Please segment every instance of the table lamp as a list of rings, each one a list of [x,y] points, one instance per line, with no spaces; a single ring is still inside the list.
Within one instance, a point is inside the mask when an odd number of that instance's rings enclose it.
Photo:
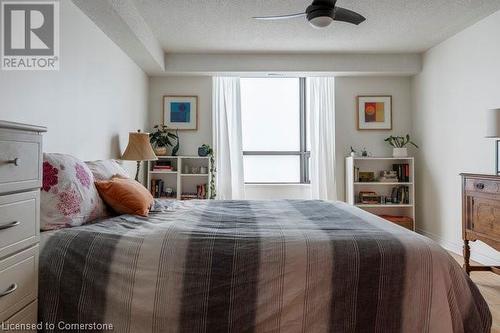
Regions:
[[[496,108],[498,109],[493,109],[487,110],[486,129],[486,133],[485,138],[491,138],[500,139],[500,108]],[[496,169],[495,171],[498,176],[499,173],[499,140],[496,140]]]
[[[158,159],[151,146],[148,133],[143,133],[139,130],[136,132],[129,132],[129,141],[125,151],[122,156],[122,160],[137,161],[137,169],[135,179],[138,182],[140,166],[141,161],[150,161]]]

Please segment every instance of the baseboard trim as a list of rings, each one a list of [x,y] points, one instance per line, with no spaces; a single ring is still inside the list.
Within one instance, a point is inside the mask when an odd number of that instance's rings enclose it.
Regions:
[[[415,231],[431,239],[436,242],[445,249],[449,251],[457,254],[462,256],[463,244],[460,242],[455,242],[448,240],[446,240],[439,236],[435,234],[426,231],[422,229],[417,228]],[[471,260],[478,262],[478,263],[486,265],[494,263],[498,261],[498,259],[495,259],[490,256],[485,254],[478,250],[473,250],[475,251],[471,251]]]

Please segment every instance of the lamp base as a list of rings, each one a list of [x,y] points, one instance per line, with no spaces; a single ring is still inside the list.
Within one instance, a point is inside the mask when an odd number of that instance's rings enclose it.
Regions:
[[[137,168],[135,178],[136,181],[139,181],[139,177],[140,165],[141,161],[137,161]]]

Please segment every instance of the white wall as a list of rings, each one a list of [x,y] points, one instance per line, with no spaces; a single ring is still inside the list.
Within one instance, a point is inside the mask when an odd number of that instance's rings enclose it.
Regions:
[[[417,208],[417,226],[422,232],[438,241],[443,245],[458,252],[461,248],[461,185],[459,173],[463,172],[484,173],[494,173],[495,159],[494,142],[485,138],[485,109],[500,107],[500,44],[497,39],[500,28],[500,13],[499,11],[426,52],[423,58],[423,71],[413,79],[413,126],[416,139],[421,145],[417,160],[417,196],[419,204]],[[500,255],[485,246],[473,244],[472,257],[479,261],[500,264]]]
[[[0,71],[0,119],[46,126],[48,131],[44,136],[44,151],[69,153],[86,160],[109,158],[118,158],[127,145],[129,131],[145,128],[147,119],[147,97],[148,81],[146,76],[140,68],[84,15],[71,1],[61,1],[61,18],[60,35],[61,55],[60,71]],[[126,163],[133,172],[135,163]]]
[[[382,141],[391,134],[405,134],[411,132],[411,118],[410,77],[336,77],[336,129],[337,151],[337,186],[340,200],[344,199],[344,159],[349,153],[349,147],[366,148],[375,155],[389,156],[393,151]],[[212,143],[211,102],[211,95],[212,89],[211,78],[207,76],[173,76],[169,77],[150,77],[149,110],[149,126],[151,127],[162,122],[162,95],[199,95],[199,109],[198,130],[180,132],[181,140],[180,154],[189,155],[197,153],[197,147],[204,143]],[[393,131],[357,131],[356,126],[356,96],[365,94],[385,94],[393,96]],[[246,191],[247,199],[297,198],[310,199],[310,191],[309,186],[299,185],[280,185],[276,186],[268,185],[246,185]]]
[[[198,129],[195,131],[179,131],[180,143],[179,155],[197,155],[197,148],[205,143],[212,145],[212,81],[211,77],[205,76],[186,76],[182,77],[151,77],[149,83],[149,115],[148,124],[150,131],[154,125],[163,123],[163,95],[194,95],[198,96]]]
[[[384,142],[385,138],[391,135],[404,135],[412,133],[411,116],[411,110],[410,77],[337,77],[335,82],[336,90],[335,95],[336,111],[336,164],[337,192],[340,200],[344,200],[345,184],[345,157],[349,155],[351,145],[358,151],[364,147],[375,156],[392,156],[392,148]],[[393,131],[357,131],[357,108],[356,99],[357,95],[392,95],[392,103]],[[411,147],[409,153],[413,153]]]

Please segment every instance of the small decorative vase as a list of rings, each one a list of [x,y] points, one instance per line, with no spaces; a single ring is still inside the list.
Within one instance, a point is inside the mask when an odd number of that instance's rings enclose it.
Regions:
[[[167,155],[167,147],[156,147],[155,146],[154,151],[157,156],[163,156]]]
[[[199,147],[198,150],[198,155],[201,157],[206,157],[208,154],[208,150],[204,147]]]
[[[408,155],[407,148],[393,148],[393,157],[407,157]]]

